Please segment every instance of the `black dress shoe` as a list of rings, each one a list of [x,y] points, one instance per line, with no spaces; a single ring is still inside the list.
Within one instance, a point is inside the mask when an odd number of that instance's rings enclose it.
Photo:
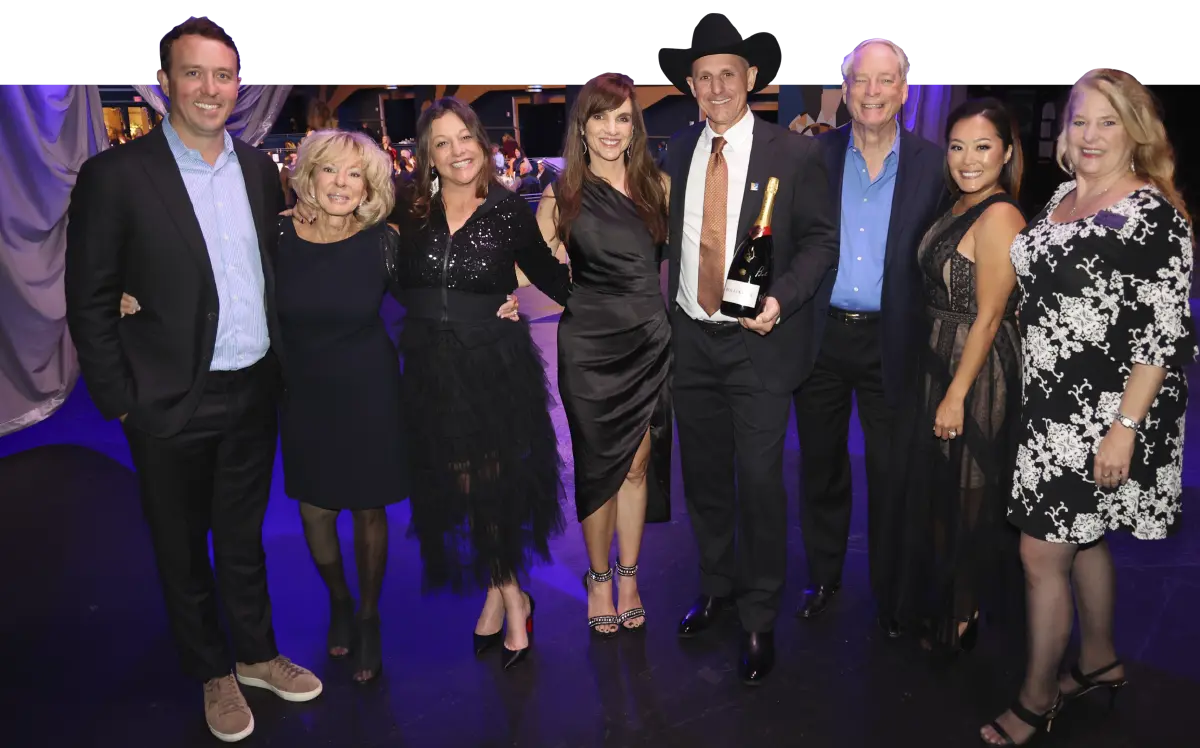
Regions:
[[[716,621],[722,610],[733,607],[733,597],[723,597],[701,596],[682,618],[678,627],[678,635],[682,638],[692,638],[707,629]]]
[[[824,612],[841,587],[837,584],[821,585],[809,587],[805,590],[803,603],[797,613],[798,618],[812,619]]]
[[[740,650],[739,675],[745,685],[760,685],[773,668],[775,660],[775,652],[773,631],[765,632],[743,633]]]
[[[880,628],[888,638],[899,638],[902,634],[902,629],[900,624],[894,617],[881,614],[877,618],[877,622]]]

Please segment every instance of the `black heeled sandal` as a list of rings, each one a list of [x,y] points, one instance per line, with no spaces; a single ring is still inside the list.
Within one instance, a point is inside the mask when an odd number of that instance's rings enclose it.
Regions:
[[[646,611],[641,607],[637,607],[621,613],[617,616],[616,621],[620,629],[631,632],[644,632],[645,628]],[[638,565],[634,565],[630,567],[624,566],[618,561],[615,568],[617,573],[624,577],[635,577],[638,570]],[[642,618],[643,622],[636,626],[626,626],[625,622],[638,617]]]
[[[620,621],[618,617],[613,615],[601,615],[588,618],[588,625],[592,634],[604,639],[609,639],[616,636],[620,627]],[[583,587],[590,595],[590,589],[588,585],[588,578],[599,584],[611,581],[613,577],[613,569],[609,568],[605,573],[597,573],[589,567],[582,579]],[[618,630],[610,631],[601,631],[596,627],[605,625],[618,625]]]
[[[1021,704],[1019,696],[1008,709],[1020,720],[1035,729],[1034,731],[1024,743],[1017,743],[1004,729],[999,723],[999,718],[988,724],[1005,742],[998,745],[1010,746],[1026,745],[1036,738],[1044,729],[1046,733],[1050,732],[1053,721],[1057,716],[1064,703],[1063,696],[1060,692],[1051,708],[1043,714],[1035,714]],[[981,741],[986,745],[997,745],[987,740],[980,736]]]
[[[327,635],[327,654],[333,658],[340,659],[349,655],[353,650],[353,644],[355,613],[354,599],[348,597],[343,600],[330,600],[330,623]],[[332,650],[336,648],[346,649],[346,654],[334,654]]]
[[[1063,694],[1064,703],[1075,700],[1092,691],[1103,688],[1108,689],[1109,697],[1109,709],[1114,708],[1116,698],[1122,688],[1127,685],[1127,681],[1124,677],[1114,680],[1097,680],[1097,677],[1122,665],[1122,660],[1118,659],[1108,665],[1086,674],[1080,671],[1078,664],[1072,667],[1069,675],[1081,687]]]
[[[529,601],[529,614],[526,620],[525,626],[529,642],[525,648],[518,650],[509,650],[506,645],[501,648],[502,659],[501,662],[503,670],[507,671],[524,660],[532,648],[533,644],[535,601],[530,593],[524,592]]]
[[[371,677],[364,679],[355,678],[356,682],[362,684],[369,683],[382,675],[383,667],[381,645],[380,618],[378,614],[368,618],[358,618],[358,634],[359,644],[356,652],[355,675],[364,671],[371,671]]]

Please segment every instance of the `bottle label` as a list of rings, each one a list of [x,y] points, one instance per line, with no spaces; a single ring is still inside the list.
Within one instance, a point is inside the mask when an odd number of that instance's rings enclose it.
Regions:
[[[759,293],[759,285],[732,279],[728,279],[724,288],[723,301],[752,308],[757,306]]]

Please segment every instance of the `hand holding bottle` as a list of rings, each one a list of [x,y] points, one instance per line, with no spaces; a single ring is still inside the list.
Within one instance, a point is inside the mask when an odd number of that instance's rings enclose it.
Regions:
[[[778,301],[774,297],[768,296],[764,298],[762,309],[758,316],[753,318],[743,317],[739,319],[742,326],[761,335],[766,335],[779,323],[781,311]]]

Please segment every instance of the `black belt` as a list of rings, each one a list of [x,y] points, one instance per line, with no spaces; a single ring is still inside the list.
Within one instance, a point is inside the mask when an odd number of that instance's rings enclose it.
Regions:
[[[735,321],[717,321],[701,320],[688,316],[706,333],[713,336],[723,335],[731,333],[737,330],[741,327],[740,323]]]
[[[852,323],[862,323],[878,321],[881,317],[881,312],[876,311],[868,312],[852,311],[840,309],[832,306],[828,308],[828,316],[843,322]]]

